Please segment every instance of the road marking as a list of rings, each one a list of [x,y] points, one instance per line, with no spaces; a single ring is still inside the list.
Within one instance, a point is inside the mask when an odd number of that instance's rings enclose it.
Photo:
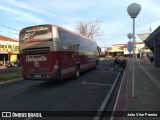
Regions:
[[[95,70],[92,72],[96,72],[105,73],[121,73],[118,71],[112,71],[108,70],[108,71],[99,70]]]
[[[100,58],[100,61],[104,60],[106,58]]]
[[[81,83],[81,84],[85,85],[83,84],[94,85],[101,85],[104,86],[102,85],[107,86],[113,86],[111,84],[107,84],[97,83],[90,83],[85,82]]]
[[[111,71],[115,68],[112,67],[108,70]]]
[[[107,95],[101,105],[97,112],[97,113],[93,119],[94,120],[100,120],[103,112],[101,111],[105,111],[104,110],[109,101],[111,95],[115,87],[117,82],[120,75],[120,74],[119,72],[114,82]]]

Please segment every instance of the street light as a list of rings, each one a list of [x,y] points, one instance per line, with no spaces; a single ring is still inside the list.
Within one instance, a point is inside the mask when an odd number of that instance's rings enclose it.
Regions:
[[[141,6],[140,5],[136,3],[132,3],[132,4],[128,6],[127,11],[131,18],[133,18],[133,66],[132,81],[132,96],[134,99],[134,67],[135,59],[134,56],[135,58],[134,54],[135,40],[135,19],[140,12],[141,8]]]
[[[132,40],[130,39],[134,36],[133,35],[132,33],[128,33],[127,36],[130,40]]]

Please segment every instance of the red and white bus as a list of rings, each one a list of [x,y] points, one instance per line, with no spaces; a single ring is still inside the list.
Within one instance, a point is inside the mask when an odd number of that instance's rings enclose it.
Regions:
[[[87,38],[58,26],[54,25],[46,24],[48,25],[38,25],[25,28],[20,31],[19,39],[20,45],[20,54],[22,69],[22,74],[24,79],[29,80],[57,80],[73,76],[77,79],[80,75],[80,72],[87,70],[91,68],[96,67],[96,65],[99,61],[97,51],[97,45],[95,41]]]

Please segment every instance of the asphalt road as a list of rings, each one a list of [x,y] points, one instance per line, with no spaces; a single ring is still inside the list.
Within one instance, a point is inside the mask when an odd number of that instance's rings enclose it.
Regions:
[[[55,118],[55,120],[62,120],[66,119],[71,120],[71,119],[75,120],[75,118],[74,117],[79,120],[79,119],[92,120],[98,110],[99,110],[103,103],[112,86],[116,79],[119,73],[116,69],[112,69],[111,70],[110,65],[113,61],[112,59],[108,59],[106,60],[102,60],[97,68],[86,72],[82,74],[78,80],[70,80],[72,79],[64,80],[59,82],[55,82],[51,83],[42,81],[26,81],[22,80],[15,82],[7,84],[1,85],[0,88],[0,111],[56,111],[63,111],[63,112],[59,112],[60,116],[63,116],[61,117]],[[91,113],[88,117],[77,118],[79,116],[74,116],[74,115],[75,111],[79,114],[77,111],[88,113],[86,112]],[[72,115],[65,117],[64,116],[64,111],[71,111],[68,113]],[[22,119],[29,120],[34,118],[24,118]],[[49,114],[52,116],[54,114]],[[53,120],[53,118],[49,118],[51,119]]]

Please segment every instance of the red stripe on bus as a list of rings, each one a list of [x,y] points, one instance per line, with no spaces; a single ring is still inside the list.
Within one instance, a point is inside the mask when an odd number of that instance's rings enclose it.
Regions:
[[[25,43],[29,43],[40,42],[46,42],[51,40],[31,40]]]

